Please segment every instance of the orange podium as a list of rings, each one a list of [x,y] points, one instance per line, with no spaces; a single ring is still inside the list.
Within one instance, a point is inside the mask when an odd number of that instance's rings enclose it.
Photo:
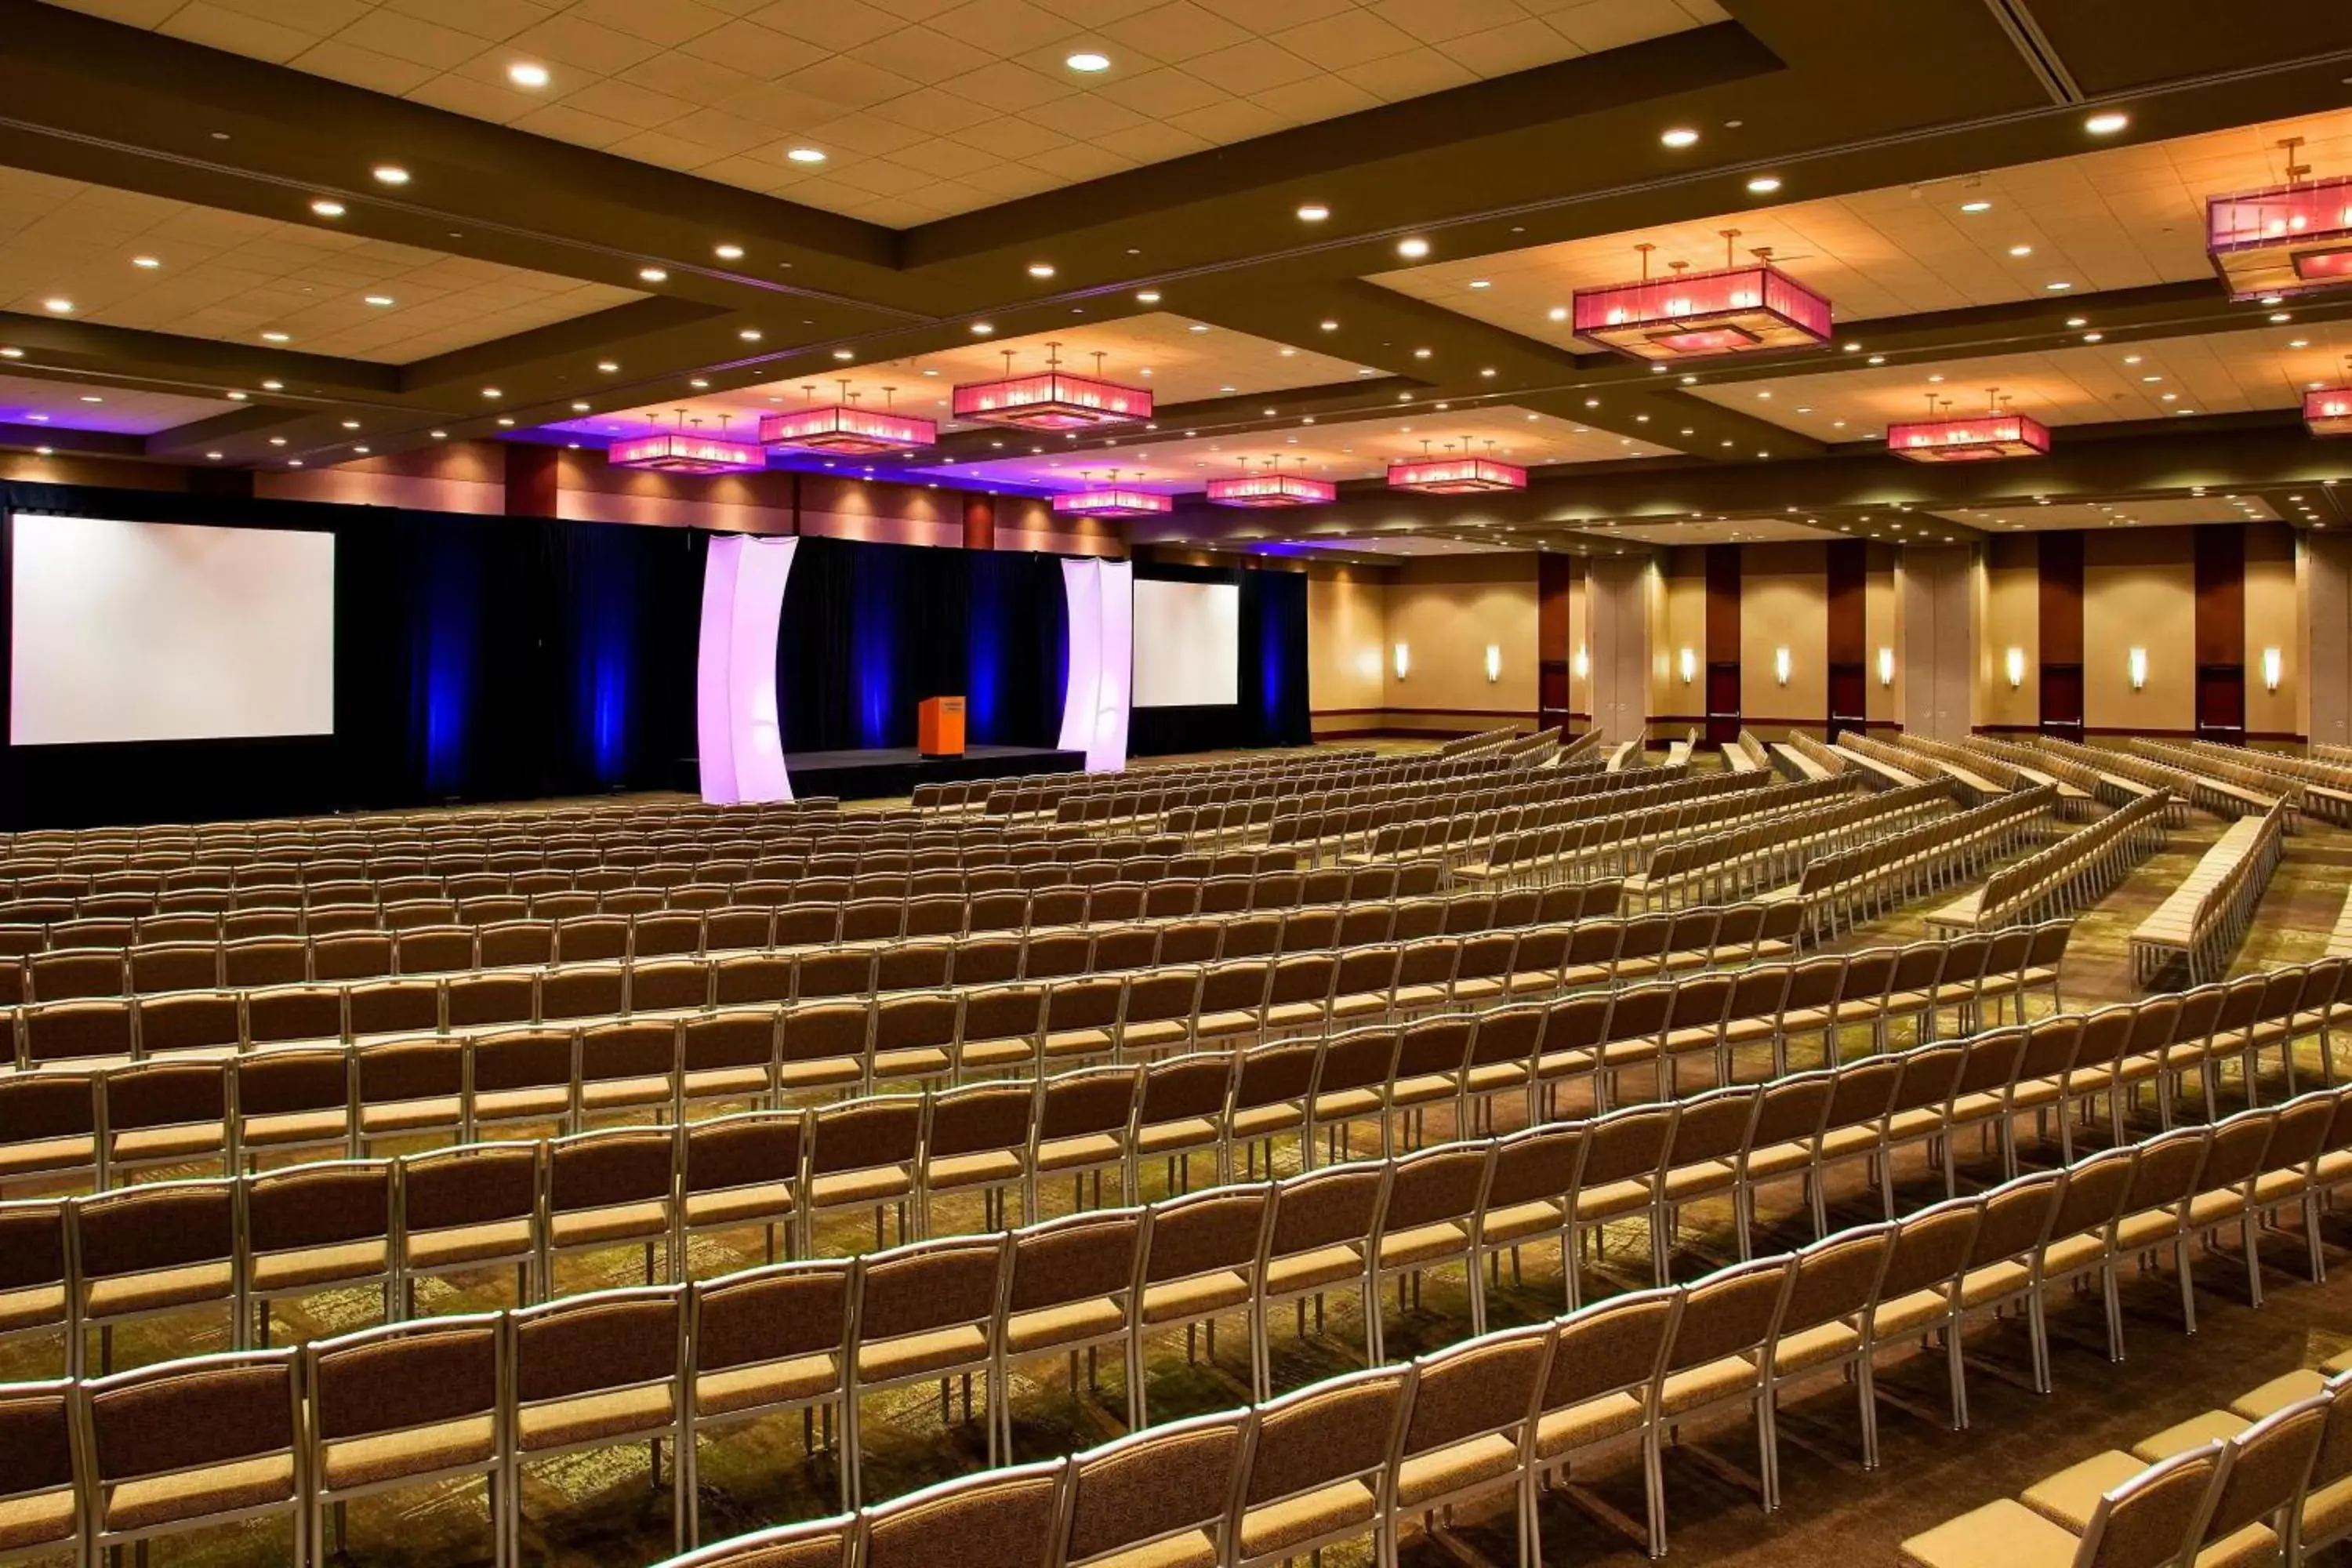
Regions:
[[[924,757],[957,757],[965,753],[965,699],[961,696],[938,696],[922,700],[919,710],[919,751]]]

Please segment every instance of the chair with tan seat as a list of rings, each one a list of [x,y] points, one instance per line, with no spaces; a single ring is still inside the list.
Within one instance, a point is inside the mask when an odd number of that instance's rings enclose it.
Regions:
[[[1041,1215],[1045,1184],[1066,1175],[1074,1184],[1073,1210],[1102,1205],[1104,1173],[1114,1173],[1118,1182],[1117,1203],[1135,1202],[1137,1181],[1137,1122],[1144,1073],[1139,1066],[1125,1064],[1059,1073],[1043,1081],[1024,1163],[1027,1175],[1026,1215]],[[1087,1177],[1092,1176],[1092,1199],[1087,1199]]]
[[[1757,1434],[1760,1500],[1764,1512],[1776,1510],[1779,1501],[1776,1415],[1767,1381],[1768,1352],[1796,1268],[1793,1256],[1786,1255],[1730,1266],[1689,1285],[1667,1354],[1656,1402],[1657,1422],[1648,1436],[1654,1459],[1664,1432],[1726,1411],[1743,1411],[1752,1415]]]
[[[798,1412],[802,1415],[803,1454],[813,1460],[820,1447],[819,1430],[834,1454],[836,1485],[844,1507],[851,1501],[851,1468],[835,1437],[847,1386],[845,1373],[852,1264],[845,1260],[815,1260],[751,1269],[688,1287],[688,1330],[694,1380],[688,1402],[688,1432],[679,1454],[688,1472],[683,1489],[690,1501],[688,1540],[699,1538],[699,1440],[737,1426]]]
[[[132,1321],[205,1309],[228,1309],[233,1344],[242,1346],[246,1322],[240,1278],[236,1272],[238,1194],[236,1183],[225,1179],[153,1183],[82,1200],[73,1208],[73,1244],[79,1297],[74,1316],[78,1332],[100,1331],[100,1373],[110,1372],[116,1328]]]
[[[581,1030],[578,1047],[577,1123],[584,1130],[604,1119],[648,1117],[656,1123],[677,1120],[679,1093],[679,1046],[677,1024],[664,1019],[635,1018],[593,1023]]]
[[[895,1237],[902,1243],[919,1234],[919,1185],[924,1106],[919,1096],[887,1096],[824,1105],[809,1113],[800,1205],[804,1253],[815,1252],[814,1225],[820,1217],[835,1213],[872,1213],[876,1246],[883,1245],[887,1215],[896,1215]]]
[[[1421,1305],[1423,1279],[1431,1269],[1459,1265],[1464,1268],[1473,1334],[1483,1333],[1485,1319],[1484,1274],[1477,1262],[1477,1218],[1492,1159],[1489,1145],[1441,1145],[1402,1157],[1391,1163],[1371,1245],[1368,1283],[1373,1308],[1366,1319],[1370,1360],[1385,1361],[1385,1310],[1380,1301],[1380,1287],[1391,1276],[1397,1279],[1399,1317]]]
[[[503,1131],[520,1129],[514,1136],[530,1136],[539,1130],[552,1129],[557,1134],[572,1130],[578,1069],[578,1041],[573,1030],[553,1027],[506,1030],[477,1036],[467,1042],[467,1141],[483,1142]]]
[[[514,1310],[507,1317],[509,1363],[504,1418],[509,1437],[502,1497],[509,1563],[520,1559],[524,1508],[522,1479],[527,1465],[569,1453],[646,1443],[652,1484],[660,1489],[662,1446],[682,1441],[687,1431],[688,1346],[682,1289],[674,1286],[630,1288]],[[674,1462],[672,1482],[674,1546],[684,1546],[690,1501],[685,1490],[688,1465]]]
[[[774,1079],[779,1104],[796,1095],[834,1095],[860,1092],[869,1080],[870,1011],[866,1002],[832,1002],[795,1007],[782,1014]]]
[[[69,1379],[0,1385],[0,1563],[67,1558],[79,1564],[88,1561],[82,1537],[84,1520],[79,1495],[79,1458],[75,1439],[73,1408],[79,1388]]]
[[[1916,1214],[1897,1226],[1873,1305],[1864,1320],[1870,1355],[1916,1336],[1925,1343],[1931,1335],[1940,1339],[1947,1365],[1952,1430],[1965,1429],[1968,1422],[1960,1332],[1964,1275],[1984,1205],[1981,1199],[1948,1201]]]
[[[2022,1568],[2026,1565],[2080,1568],[2167,1568],[2195,1549],[2208,1517],[2223,1462],[2224,1446],[2212,1442],[2140,1472],[2100,1497],[2079,1534],[2012,1499],[1999,1500],[1903,1542],[1899,1559],[1905,1568]]]
[[[61,1183],[79,1189],[96,1190],[100,1184],[98,1102],[105,1083],[103,1074],[68,1070],[14,1073],[0,1070],[0,1126],[7,1130],[7,1141],[0,1145],[0,1194],[16,1183],[46,1187]]]
[[[560,1258],[623,1247],[642,1247],[645,1284],[656,1282],[656,1254],[660,1252],[662,1271],[673,1280],[684,1277],[680,1260],[676,1255],[677,1128],[667,1125],[612,1128],[550,1140],[544,1146],[541,1205],[535,1227],[540,1247],[538,1269],[546,1296],[564,1295],[556,1272]]]
[[[2026,1507],[2078,1534],[2084,1533],[2103,1495],[2127,1482],[2143,1468],[2218,1440],[2225,1445],[2223,1466],[2200,1534],[2198,1562],[2217,1568],[2221,1565],[2278,1561],[2292,1531],[2329,1422],[2330,1396],[2325,1394],[2292,1402],[2250,1421],[2229,1411],[2212,1411],[2149,1436],[2126,1452],[2111,1449],[2045,1478],[2021,1495]]]
[[[61,1342],[57,1365],[68,1377],[80,1374],[82,1345],[71,1321],[79,1300],[71,1260],[72,1206],[59,1199],[31,1199],[0,1203],[0,1345],[55,1336]]]
[[[1223,1561],[1235,1475],[1251,1415],[1239,1411],[1198,1416],[1136,1432],[1071,1458],[1064,1531],[1054,1563],[1060,1568],[1153,1568],[1157,1565],[1209,1565]]]
[[[500,1394],[504,1373],[505,1327],[497,1314],[476,1314],[382,1326],[308,1343],[301,1355],[310,1417],[306,1428],[308,1535],[318,1562],[344,1545],[346,1504],[362,1497],[477,1479],[484,1481],[494,1563],[506,1563],[501,1487],[507,1445]],[[333,1547],[329,1547],[329,1519],[333,1521]]]
[[[681,1019],[677,1026],[679,1095],[677,1119],[683,1121],[719,1105],[773,1105],[775,1098],[780,1016],[770,1009],[737,1010],[703,1014]]]
[[[760,1110],[682,1124],[679,1159],[677,1266],[681,1278],[693,1274],[691,1245],[698,1235],[756,1227],[763,1232],[768,1264],[797,1255],[799,1245],[799,1196],[803,1173],[803,1156],[808,1112]]]
[[[1412,1369],[1382,1367],[1334,1378],[1260,1407],[1245,1445],[1227,1556],[1228,1568],[1251,1568],[1309,1555],[1339,1542],[1370,1537],[1377,1562],[1389,1560],[1389,1473],[1410,1397]]]
[[[1008,1238],[999,1236],[944,1237],[858,1257],[854,1265],[844,1448],[853,1503],[862,1500],[862,1399],[870,1394],[915,1383],[939,1383],[943,1426],[951,1416],[950,1380],[963,1379],[965,1420],[972,1419],[972,1378],[982,1378],[988,1463],[999,1460],[998,1428],[986,1402],[1002,1400],[1004,1392],[985,1382],[997,1367],[1001,1346],[1000,1283]]]
[[[461,1146],[404,1158],[400,1163],[400,1280],[404,1296],[404,1318],[418,1316],[418,1285],[423,1280],[471,1271],[511,1268],[515,1272],[517,1305],[530,1304],[541,1295],[537,1224],[541,1151],[537,1143],[510,1142]]]
[[[1581,1493],[1574,1479],[1578,1464],[1637,1441],[1642,1447],[1649,1553],[1654,1558],[1665,1553],[1661,1472],[1653,1441],[1658,1390],[1685,1296],[1680,1289],[1664,1288],[1619,1295],[1556,1321],[1555,1343],[1538,1397],[1533,1431],[1521,1477],[1521,1516],[1527,1558],[1541,1562],[1539,1489],[1559,1485],[1572,1498]]]
[[[170,1362],[82,1384],[76,1408],[88,1491],[86,1543],[92,1554],[184,1531],[284,1515],[292,1521],[292,1562],[310,1561],[303,1499],[308,1481],[300,1438],[303,1413],[296,1351],[239,1352]]]
[[[1572,1310],[1582,1302],[1583,1244],[1590,1236],[1597,1247],[1608,1224],[1638,1215],[1654,1220],[1657,1211],[1652,1179],[1663,1164],[1679,1108],[1657,1104],[1612,1115],[1593,1122],[1584,1144],[1574,1182],[1564,1205],[1566,1224],[1563,1249],[1568,1306]],[[1654,1269],[1659,1245],[1654,1238],[1650,1249]],[[1664,1283],[1653,1273],[1650,1284]]]
[[[1524,1568],[1533,1563],[1533,1534],[1525,1519],[1528,1494],[1517,1484],[1531,1448],[1535,1418],[1557,1335],[1553,1324],[1542,1323],[1496,1333],[1416,1360],[1410,1410],[1400,1438],[1388,1505],[1391,1552],[1405,1519],[1420,1515],[1424,1535],[1436,1535],[1438,1511],[1507,1487],[1520,1502],[1517,1562]]]
[[[1000,1081],[976,1084],[926,1096],[915,1205],[922,1216],[919,1231],[932,1234],[935,1201],[977,1192],[982,1201],[981,1229],[992,1230],[1008,1226],[1005,1199],[1009,1191],[1019,1202],[1021,1225],[1032,1219],[1026,1154],[1034,1135],[1039,1088],[1035,1082]]]
[[[467,1051],[464,1041],[428,1038],[382,1042],[359,1047],[352,1053],[356,1153],[370,1154],[380,1140],[424,1138],[452,1142],[464,1141],[467,1123]]]
[[[1370,1260],[1388,1172],[1384,1165],[1357,1163],[1302,1173],[1273,1186],[1257,1292],[1252,1301],[1253,1367],[1261,1380],[1271,1375],[1271,1314],[1285,1301],[1294,1305],[1297,1336],[1306,1338],[1307,1300],[1314,1304],[1314,1332],[1324,1332],[1326,1297],[1336,1291],[1354,1294],[1362,1321],[1369,1326],[1380,1310]],[[1261,1401],[1272,1394],[1263,1380],[1254,1391]],[[1366,1359],[1373,1359],[1369,1339]]]
[[[1271,1185],[1220,1188],[1185,1195],[1154,1206],[1142,1270],[1142,1297],[1137,1337],[1184,1328],[1188,1362],[1199,1353],[1201,1331],[1205,1329],[1207,1354],[1214,1361],[1216,1320],[1228,1315],[1249,1315],[1260,1287],[1265,1232],[1272,1213]],[[1257,1363],[1259,1347],[1253,1343],[1250,1387],[1265,1386],[1265,1372]],[[1139,1414],[1148,1420],[1148,1385],[1139,1382],[1136,1396]]]
[[[1127,1426],[1140,1426],[1140,1366],[1136,1332],[1139,1265],[1149,1220],[1145,1210],[1130,1208],[1078,1213],[1013,1233],[1007,1251],[999,1360],[993,1373],[992,1404],[1002,1451],[1010,1453],[1013,1436],[1009,1371],[1016,1363],[1066,1355],[1071,1396],[1079,1399],[1079,1357],[1084,1352],[1086,1387],[1096,1390],[1098,1352],[1108,1345],[1119,1351]]]
[[[100,1150],[101,1184],[110,1188],[128,1185],[140,1173],[169,1170],[183,1174],[234,1174],[238,1162],[230,1143],[231,1064],[226,1060],[158,1060],[114,1068],[103,1077],[104,1134]]]
[[[868,1510],[861,1518],[856,1553],[861,1568],[1031,1568],[1049,1563],[1059,1535],[1066,1461],[1059,1458],[950,1479]]]
[[[356,1134],[352,1053],[337,1047],[256,1053],[240,1058],[236,1065],[236,1144],[243,1170],[258,1171],[266,1160],[289,1156],[330,1157],[351,1154]]]
[[[1836,1373],[1855,1389],[1863,1468],[1878,1468],[1877,1416],[1869,1321],[1899,1231],[1893,1223],[1852,1229],[1813,1243],[1794,1254],[1793,1274],[1770,1344],[1755,1358],[1763,1368],[1766,1403],[1777,1403],[1791,1385]],[[1777,1482],[1777,1458],[1771,1468]]]
[[[244,1184],[238,1269],[253,1320],[251,1343],[267,1347],[271,1342],[270,1303],[310,1298],[331,1290],[373,1289],[379,1299],[383,1321],[399,1315],[394,1231],[397,1169],[389,1160],[341,1161],[299,1166],[247,1178]]]

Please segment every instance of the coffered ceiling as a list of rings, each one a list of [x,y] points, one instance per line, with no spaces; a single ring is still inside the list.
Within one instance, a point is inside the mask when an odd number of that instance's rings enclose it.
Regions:
[[[1891,513],[2182,500],[2192,478],[2263,500],[2295,523],[2339,518],[2351,462],[2302,434],[2294,403],[2352,354],[2352,290],[2270,308],[2230,301],[2203,256],[2200,203],[2213,192],[2352,171],[2352,10],[2330,0],[2278,0],[2254,25],[2208,0],[2136,0],[2126,23],[2087,26],[2074,0],[1909,0],[1902,6],[1822,5],[1819,0],[0,0],[0,451],[80,439],[79,451],[234,469],[338,462],[463,437],[592,444],[673,410],[732,426],[839,388],[941,419],[939,445],[874,467],[877,479],[1050,490],[1109,468],[1188,499],[1227,466],[1303,463],[1342,489],[1324,512],[1233,515],[1192,504],[1133,537],[1465,535],[1493,528],[1571,543],[1889,530]],[[1653,368],[1573,341],[1562,314],[1574,289],[1633,275],[1637,243],[1703,268],[1760,248],[1837,305],[1836,347]],[[1042,439],[945,419],[950,386],[1041,364],[1054,342],[1066,366],[1151,387],[1159,427]],[[1940,471],[1889,461],[1878,433],[1940,396],[1973,410],[1991,387],[2056,431],[2049,459]],[[1526,493],[1466,500],[1386,494],[1380,470],[1426,442],[1494,451],[1535,471]]]

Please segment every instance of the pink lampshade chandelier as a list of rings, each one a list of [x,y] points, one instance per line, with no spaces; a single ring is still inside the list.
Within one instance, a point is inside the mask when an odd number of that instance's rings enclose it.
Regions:
[[[609,444],[607,453],[609,465],[665,472],[705,475],[762,470],[765,467],[765,455],[761,446],[729,437],[725,430],[732,416],[721,415],[721,432],[715,437],[701,432],[699,417],[688,420],[687,409],[676,410],[677,424],[673,429],[656,426],[645,436],[625,438]]]
[[[1929,417],[1922,421],[1890,424],[1886,435],[1890,453],[1909,461],[1932,463],[1990,460],[2045,456],[2050,448],[2050,433],[2040,422],[2009,409],[1996,388],[1988,388],[1989,411],[1983,416],[1953,417],[1943,412],[1949,401],[1929,395]]]
[[[953,390],[952,409],[955,418],[1030,430],[1056,433],[1148,419],[1154,408],[1150,391],[1121,385],[1101,377],[1102,353],[1096,353],[1097,371],[1093,377],[1073,375],[1060,370],[1059,342],[1049,342],[1047,366],[1043,372],[1015,375],[1012,369],[1013,351],[1004,350],[1005,376],[994,381],[957,385]]]
[[[765,415],[759,425],[761,445],[771,448],[839,456],[864,456],[903,451],[931,446],[937,441],[937,426],[932,420],[897,414],[886,405],[896,387],[885,387],[886,407],[878,410],[858,407],[860,395],[849,392],[849,381],[842,380],[840,398],[831,404],[814,405],[815,385],[803,386],[812,405],[793,412]]]
[[[1208,481],[1207,499],[1212,504],[1247,509],[1282,509],[1329,503],[1336,498],[1336,487],[1330,482],[1309,478],[1303,472],[1305,458],[1298,459],[1302,471],[1295,474],[1281,471],[1278,459],[1270,458],[1265,473],[1248,472],[1248,459],[1243,459],[1244,474],[1213,478]]]
[[[2310,181],[2311,167],[2295,162],[2302,137],[2288,137],[2279,142],[2286,156],[2287,184],[2250,192],[2210,197],[2207,203],[2207,254],[2235,300],[2289,297],[2352,285],[2352,175]]]
[[[1525,468],[1497,460],[1491,455],[1495,443],[1488,442],[1488,456],[1471,456],[1465,441],[1462,454],[1442,456],[1428,453],[1429,442],[1425,440],[1423,458],[1392,461],[1387,468],[1386,483],[1390,489],[1441,495],[1525,489],[1528,480]]]
[[[1054,496],[1051,508],[1056,514],[1113,519],[1146,517],[1169,513],[1173,508],[1170,496],[1119,482],[1119,470],[1110,470],[1107,483],[1094,483],[1091,472],[1081,476],[1088,481],[1084,489]]]
[[[1688,273],[1685,261],[1670,262],[1670,278],[1653,279],[1648,270],[1653,244],[1639,243],[1643,276],[1635,281],[1574,291],[1572,302],[1573,332],[1589,342],[1643,360],[1661,361],[1820,346],[1828,341],[1833,321],[1831,302],[1771,264],[1769,247],[1752,248],[1752,263],[1738,263],[1733,247],[1740,230],[1725,229],[1725,267],[1710,272]]]

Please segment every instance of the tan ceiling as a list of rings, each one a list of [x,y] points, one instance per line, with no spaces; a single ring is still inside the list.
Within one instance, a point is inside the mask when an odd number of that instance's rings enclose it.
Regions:
[[[639,299],[633,291],[345,234],[327,226],[277,221],[10,168],[0,168],[0,310],[42,316],[50,299],[71,301],[73,320],[259,345],[265,331],[285,331],[289,350],[398,363],[407,363]],[[391,299],[391,306],[370,306],[368,296]],[[151,270],[135,264],[143,256],[161,264]]]
[[[1713,0],[55,0],[55,4],[491,121],[891,226],[907,226],[1286,129],[1725,19]],[[521,89],[506,74],[519,61],[546,68],[546,88]],[[1081,48],[1108,55],[1110,69],[1084,76],[1064,63]],[[786,161],[791,147],[821,149],[828,159],[814,168]]]
[[[2207,496],[2157,497],[2105,502],[2084,501],[1948,510],[1933,514],[1992,532],[2024,531],[2136,526],[2178,526],[2279,521],[2282,514],[2263,495],[2215,492]]]
[[[1665,546],[1690,546],[1734,543],[1824,542],[1839,538],[1840,530],[1775,517],[1709,517],[1663,521],[1616,523],[1601,528],[1589,526],[1579,531],[1597,539]]]
[[[950,389],[957,384],[996,379],[1004,374],[1008,351],[1014,373],[1043,370],[1056,351],[1065,371],[1093,375],[1098,351],[1105,377],[1151,390],[1160,404],[1176,404],[1349,382],[1369,368],[1243,332],[1216,328],[1162,311],[1100,326],[1075,327],[1056,335],[1057,352],[1044,335],[982,341],[940,353],[868,364],[841,363],[836,373],[698,395],[688,407],[714,426],[722,414],[742,426],[767,413],[839,399],[844,380],[865,407],[888,406],[936,420],[943,430],[968,427],[949,418]],[[636,427],[648,416],[668,422],[679,405],[675,401],[613,411],[553,426],[587,435],[608,435]]]
[[[1725,264],[1724,228],[1739,230],[1733,249],[1742,261],[1753,247],[1770,247],[1777,264],[1831,300],[1841,322],[2010,302],[2053,292],[2083,294],[2213,277],[2202,243],[2205,196],[2279,183],[2285,175],[2281,137],[2305,136],[2301,160],[2322,172],[2352,172],[2352,109],[2329,114],[2191,137],[2119,147],[1930,184],[1888,187],[1842,197],[1762,205],[1742,196],[1738,182],[1726,179],[1726,205],[1720,216],[1636,233],[1615,234],[1465,260],[1441,260],[1373,279],[1399,291],[1560,346],[1572,341],[1569,324],[1549,315],[1569,306],[1573,289],[1621,281],[1639,275],[1638,241],[1655,243],[1651,269],[1662,275],[1675,259],[1704,270]],[[1791,173],[1781,195],[1801,195],[1801,175]],[[1962,204],[1989,201],[1987,211],[1965,214]]]
[[[2352,325],[2307,326],[2292,321],[2254,330],[2141,342],[2099,342],[2049,352],[1940,362],[1932,365],[1868,365],[1822,374],[1685,388],[1690,394],[1820,439],[1840,441],[1882,437],[1887,422],[1927,418],[1929,395],[1951,399],[1951,415],[1979,414],[1989,406],[1986,388],[1998,386],[2011,407],[2053,426],[2298,406],[2305,386],[2343,383],[2346,353],[2352,353]]]
[[[1476,542],[1450,538],[1422,535],[1370,534],[1352,537],[1324,537],[1292,542],[1285,547],[1339,552],[1408,557],[1447,555],[1526,553],[1526,546]]]
[[[234,410],[236,403],[131,388],[16,376],[0,376],[0,424],[45,425],[56,429],[96,429],[120,434],[146,435]]]
[[[1171,493],[1202,490],[1211,477],[1265,469],[1272,458],[1284,468],[1334,481],[1381,477],[1390,460],[1423,455],[1424,448],[1443,456],[1449,445],[1524,466],[1587,462],[1668,455],[1668,449],[1508,405],[1404,416],[1393,418],[1186,439],[1170,431],[1131,438],[1114,449],[1056,450],[1055,443],[1008,434],[1003,444],[1010,454],[1025,445],[1034,450],[998,459],[936,468],[933,474],[1057,489],[1075,488],[1118,468],[1121,480]]]

